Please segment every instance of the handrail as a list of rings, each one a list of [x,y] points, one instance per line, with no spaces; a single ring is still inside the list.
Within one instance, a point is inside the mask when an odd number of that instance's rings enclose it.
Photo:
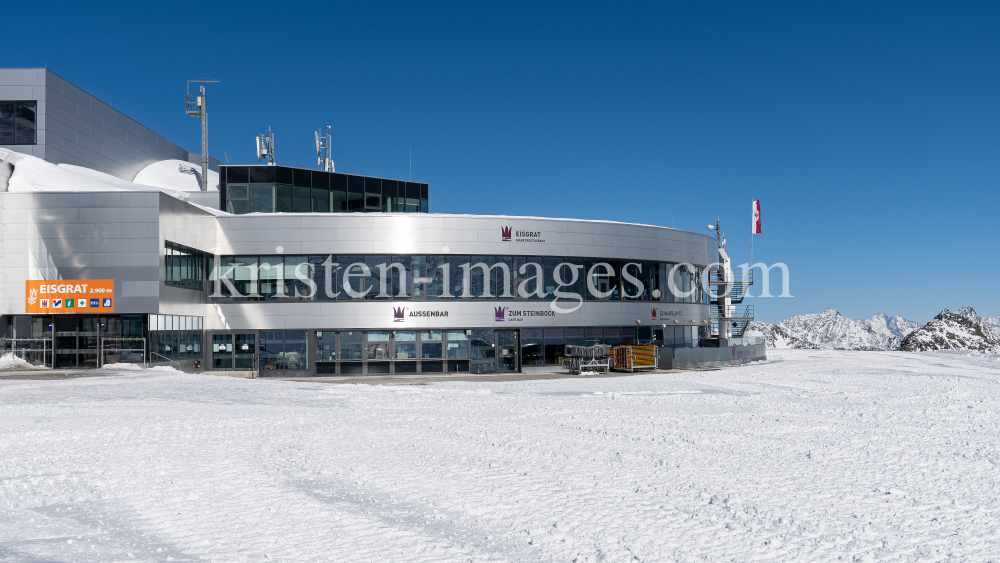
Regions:
[[[726,276],[726,271],[717,269],[710,272],[709,277],[709,285],[753,285],[753,269],[739,272],[731,270],[727,273],[731,274]]]
[[[161,354],[150,351],[149,356],[150,354],[150,364],[153,360],[153,356],[158,356],[164,360],[168,361],[172,366],[176,365],[175,369],[178,371],[182,371],[181,368],[180,363],[165,356]]]
[[[733,306],[734,312],[733,310],[734,316],[728,316],[729,312],[726,312],[727,316],[720,315],[721,311],[719,306],[715,305],[711,305],[711,319],[723,319],[738,320],[743,319],[748,320],[752,320],[754,316],[754,305],[743,305]]]
[[[143,367],[146,367],[146,338],[142,337],[112,337],[101,337],[99,343],[98,366],[100,368],[104,366],[104,356],[105,352],[126,352],[128,353],[141,351],[142,355]],[[141,342],[141,348],[130,347],[126,348],[122,347],[106,347],[105,342],[118,343]]]

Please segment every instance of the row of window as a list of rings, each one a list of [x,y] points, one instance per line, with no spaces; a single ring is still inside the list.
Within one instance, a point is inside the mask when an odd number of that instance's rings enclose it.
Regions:
[[[703,290],[707,275],[705,268],[692,265],[617,259],[508,256],[428,255],[370,255],[266,256],[220,256],[210,267],[208,288],[210,301],[324,301],[458,299],[503,300],[558,300],[570,307],[582,301],[636,300],[687,303],[708,303],[709,293]]]
[[[429,212],[429,204],[427,199],[365,192],[349,192],[319,188],[300,187],[283,184],[260,184],[232,185],[227,187],[226,211],[233,214],[264,213],[392,212],[423,213]]]
[[[37,143],[36,129],[37,125],[37,101],[0,101],[0,145],[33,145]]]
[[[220,184],[223,209],[235,214],[255,213],[362,212],[429,212],[428,184],[278,166],[221,166],[220,171]]]
[[[202,289],[204,284],[207,253],[168,241],[165,243],[164,266],[164,282],[168,285],[193,289]]]

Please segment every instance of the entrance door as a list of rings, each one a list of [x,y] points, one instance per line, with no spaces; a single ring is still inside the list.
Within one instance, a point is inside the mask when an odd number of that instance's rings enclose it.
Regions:
[[[256,334],[235,334],[235,340],[234,351],[235,370],[240,371],[245,371],[252,370],[253,366],[253,356],[256,351],[255,342],[256,338]]]
[[[518,335],[516,330],[496,330],[497,350],[497,371],[502,373],[513,372],[518,372],[519,368],[518,353],[519,349],[518,342]]]
[[[233,370],[233,334],[212,334],[212,370]]]

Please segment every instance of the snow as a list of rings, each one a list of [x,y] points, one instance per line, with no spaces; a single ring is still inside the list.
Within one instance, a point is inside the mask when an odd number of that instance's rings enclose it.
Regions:
[[[79,166],[64,164],[57,165],[33,156],[0,148],[0,161],[7,161],[14,165],[14,171],[8,183],[8,192],[89,192],[130,191],[151,192],[161,191],[179,199],[186,200],[190,192],[199,191],[190,189],[191,175],[180,171],[179,160],[170,160],[151,164],[139,173],[143,179],[156,183],[149,186],[139,181],[130,182],[105,173]],[[214,173],[214,190],[217,190],[218,174]],[[178,171],[171,176],[165,171],[172,168]],[[149,169],[150,173],[143,175]]]
[[[188,560],[247,561],[785,561],[988,560],[1000,557],[1000,502],[996,478],[1000,368],[997,355],[949,352],[915,353],[778,350],[768,362],[721,370],[618,377],[493,383],[463,382],[389,386],[348,385],[243,379],[151,371],[53,381],[0,380],[0,559],[41,561]]]
[[[894,336],[902,339],[921,326],[920,324],[903,318],[897,315],[889,316],[883,313],[879,313],[870,318],[861,321],[876,333],[887,336]]]
[[[150,164],[136,175],[133,181],[139,183],[166,189],[191,192],[199,192],[201,188],[201,166],[179,160],[165,160]],[[208,186],[209,191],[218,191],[219,179],[219,173],[209,169]]]
[[[9,352],[0,357],[0,372],[24,370],[47,369],[43,366],[35,366],[15,355],[14,353]]]

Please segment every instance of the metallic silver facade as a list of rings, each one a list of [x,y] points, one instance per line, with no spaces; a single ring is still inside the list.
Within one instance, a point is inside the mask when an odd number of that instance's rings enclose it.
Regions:
[[[47,69],[0,69],[0,100],[38,100],[37,145],[0,145],[0,147],[31,155],[55,164],[65,163],[93,169],[130,181],[146,166],[160,160],[175,159],[201,163],[200,153],[190,153],[153,132]],[[219,161],[210,158],[211,169],[218,171]]]
[[[392,213],[232,215],[208,211],[162,193],[1,193],[3,262],[0,272],[0,315],[23,315],[26,279],[115,279],[115,312],[202,316],[207,330],[443,328],[633,325],[672,322],[701,325],[709,316],[709,305],[694,303],[668,303],[660,301],[586,301],[573,313],[496,322],[493,307],[503,306],[521,310],[548,310],[551,302],[539,300],[418,300],[379,302],[291,302],[207,303],[204,292],[168,286],[163,281],[164,243],[169,241],[217,255],[265,254],[419,254],[510,255],[615,258],[710,265],[718,258],[715,238],[669,228],[601,221],[523,217]],[[424,317],[395,324],[391,308],[398,306],[447,311],[448,317]],[[502,242],[501,227],[539,232],[538,242]],[[670,312],[669,321],[651,319],[651,306]]]

